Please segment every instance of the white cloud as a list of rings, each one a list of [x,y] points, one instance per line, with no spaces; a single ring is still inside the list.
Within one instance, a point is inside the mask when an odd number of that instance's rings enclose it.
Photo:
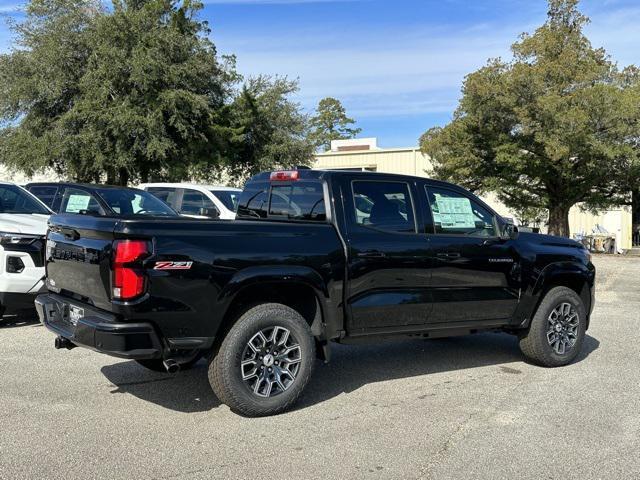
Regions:
[[[241,72],[248,75],[263,73],[281,74],[300,79],[301,90],[299,98],[305,108],[310,109],[324,96],[334,96],[346,103],[350,113],[361,118],[413,114],[450,112],[455,108],[461,84],[465,75],[481,66],[491,57],[509,54],[509,45],[517,33],[479,28],[468,31],[459,31],[454,35],[444,32],[405,31],[400,35],[382,31],[373,31],[358,37],[356,42],[343,38],[332,38],[329,49],[317,43],[318,36],[311,34],[306,35],[288,34],[286,38],[279,37],[273,45],[265,38],[254,41],[244,41],[228,50],[238,54],[238,66]],[[228,43],[222,37],[217,43],[224,51]]]
[[[450,113],[455,109],[464,77],[486,63],[488,58],[499,56],[510,58],[510,46],[524,30],[531,32],[545,20],[543,12],[541,18],[530,18],[530,23],[510,24],[484,23],[462,28],[458,25],[427,25],[410,29],[401,27],[371,28],[361,25],[354,29],[329,28],[322,25],[311,28],[295,28],[272,35],[267,31],[231,37],[214,35],[214,40],[221,50],[237,54],[239,71],[247,75],[263,73],[281,74],[300,79],[301,90],[298,99],[306,109],[312,109],[320,98],[333,95],[344,102],[350,114],[358,118],[399,116]],[[637,26],[640,22],[640,9],[594,11],[587,33],[594,46],[603,46],[622,66],[631,63],[640,64],[640,45]]]

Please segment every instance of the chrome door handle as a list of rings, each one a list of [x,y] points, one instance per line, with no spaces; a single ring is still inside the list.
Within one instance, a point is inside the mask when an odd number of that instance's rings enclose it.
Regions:
[[[375,250],[370,250],[366,251],[358,252],[357,256],[360,258],[382,258],[386,256],[384,252],[379,251]]]
[[[453,259],[460,258],[461,256],[461,254],[456,252],[450,252],[446,253],[439,253],[435,255],[439,258]]]

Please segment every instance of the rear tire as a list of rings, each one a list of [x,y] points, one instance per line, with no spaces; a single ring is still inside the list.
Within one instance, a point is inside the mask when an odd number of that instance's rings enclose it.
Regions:
[[[297,401],[307,384],[314,368],[316,356],[314,339],[309,326],[305,319],[296,311],[282,304],[270,303],[257,305],[244,313],[231,328],[223,340],[218,350],[210,361],[208,374],[211,387],[218,398],[236,412],[249,417],[267,416],[280,413],[288,409]]]
[[[524,355],[533,362],[539,365],[547,367],[556,367],[566,365],[572,362],[579,353],[584,342],[587,318],[586,310],[582,301],[576,292],[566,287],[555,287],[548,291],[538,308],[525,335],[520,339],[519,346]]]

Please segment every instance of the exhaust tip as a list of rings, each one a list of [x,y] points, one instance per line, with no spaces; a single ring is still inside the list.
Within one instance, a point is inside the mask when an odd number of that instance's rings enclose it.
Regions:
[[[76,345],[66,338],[61,336],[59,336],[55,338],[54,343],[54,347],[57,349],[65,349],[70,350],[76,347]]]
[[[165,368],[168,373],[176,373],[180,370],[180,366],[176,360],[172,359],[167,359],[163,361],[163,364]]]

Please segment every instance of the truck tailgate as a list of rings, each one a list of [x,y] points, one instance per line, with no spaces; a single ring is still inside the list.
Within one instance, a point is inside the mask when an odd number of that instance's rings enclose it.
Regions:
[[[46,266],[49,289],[58,293],[73,296],[101,308],[110,310],[110,293],[111,279],[110,264],[112,244],[114,237],[114,229],[118,222],[115,218],[74,215],[54,215],[49,222],[49,231],[47,237]]]

